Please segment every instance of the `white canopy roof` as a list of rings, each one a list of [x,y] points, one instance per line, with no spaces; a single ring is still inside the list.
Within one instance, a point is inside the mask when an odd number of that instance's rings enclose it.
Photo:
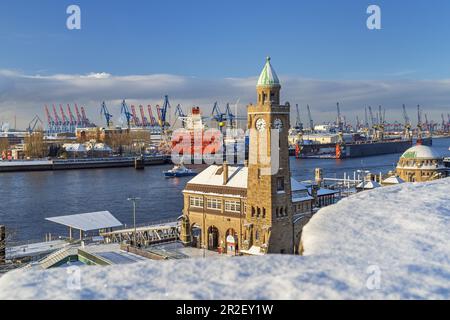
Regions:
[[[381,186],[378,182],[374,181],[365,181],[365,183],[363,182],[359,183],[356,188],[361,189],[373,189],[381,187]]]
[[[70,227],[77,230],[88,231],[97,230],[116,227],[122,226],[122,223],[115,218],[109,211],[102,211],[100,212],[96,212],[55,217],[50,218],[46,218],[46,220]]]
[[[405,182],[404,180],[397,176],[391,176],[386,179],[382,181],[384,182],[382,183],[387,184],[400,184]]]

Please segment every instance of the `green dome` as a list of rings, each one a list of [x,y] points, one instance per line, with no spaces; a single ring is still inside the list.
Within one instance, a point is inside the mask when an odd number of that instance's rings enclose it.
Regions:
[[[263,70],[262,71],[258,81],[257,86],[279,86],[280,82],[278,77],[270,62],[270,57],[268,57],[266,61],[266,63]]]

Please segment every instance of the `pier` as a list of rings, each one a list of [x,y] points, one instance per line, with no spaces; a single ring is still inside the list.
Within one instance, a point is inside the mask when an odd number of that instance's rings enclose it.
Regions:
[[[151,225],[147,226],[143,226],[135,228],[130,228],[101,233],[101,236],[105,238],[105,242],[110,243],[123,243],[124,241],[128,243],[132,243],[134,238],[134,234],[136,233],[136,246],[148,246],[154,244],[176,241],[179,239],[179,230],[180,226],[178,222],[170,222],[170,223]]]

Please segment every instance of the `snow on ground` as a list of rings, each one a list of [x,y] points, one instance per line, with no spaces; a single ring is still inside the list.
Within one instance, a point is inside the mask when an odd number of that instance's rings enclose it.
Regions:
[[[144,262],[132,265],[104,267],[81,267],[79,277],[69,269],[57,269],[45,271],[14,271],[0,278],[0,299],[211,299],[417,299],[450,299],[450,178],[425,184],[405,184],[368,191],[348,198],[333,206],[322,209],[305,228],[303,236],[304,256],[290,256],[240,257],[221,259],[200,259]]]

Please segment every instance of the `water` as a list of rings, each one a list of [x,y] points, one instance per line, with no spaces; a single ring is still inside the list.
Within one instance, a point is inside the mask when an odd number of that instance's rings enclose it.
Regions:
[[[43,240],[45,233],[67,235],[67,229],[44,219],[48,217],[97,211],[108,210],[124,224],[132,225],[132,204],[126,199],[131,196],[141,197],[137,210],[137,224],[175,219],[182,214],[183,200],[181,192],[189,178],[165,179],[161,171],[172,168],[169,166],[156,166],[140,171],[129,168],[84,170],[14,173],[0,173],[0,223],[15,231],[15,237],[17,241],[34,240]],[[399,153],[372,157],[340,160],[330,159],[291,159],[292,176],[299,180],[309,180],[314,178],[314,168],[322,167],[325,177],[343,177],[344,172],[352,176],[355,170],[369,170],[374,173],[385,172],[393,169],[399,158]],[[434,139],[434,147],[444,154],[449,154],[450,139]]]

